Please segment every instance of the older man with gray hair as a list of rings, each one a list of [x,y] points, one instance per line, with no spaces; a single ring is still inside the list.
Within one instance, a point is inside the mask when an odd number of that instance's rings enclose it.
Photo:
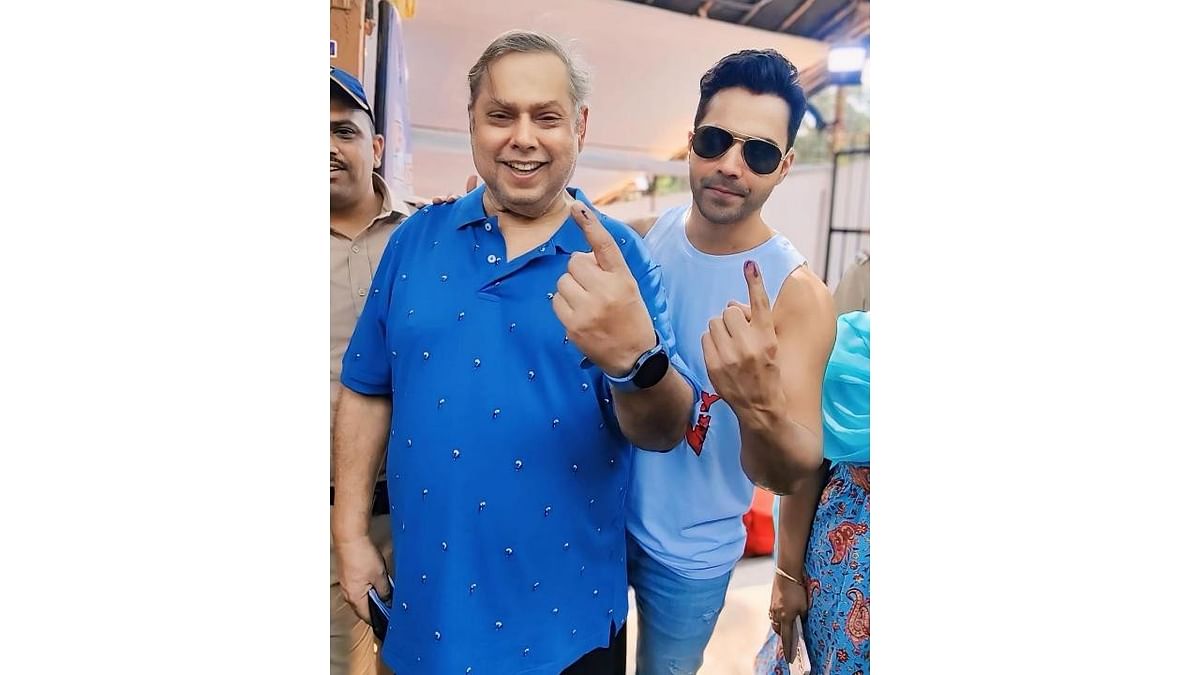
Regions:
[[[665,452],[682,441],[699,392],[694,379],[678,358],[659,273],[638,234],[594,210],[581,190],[566,187],[587,134],[587,76],[565,49],[549,36],[519,31],[504,34],[488,47],[468,75],[470,133],[474,164],[484,184],[453,203],[426,207],[406,221],[389,243],[345,356],[334,428],[335,500],[332,525],[342,591],[359,616],[369,620],[369,590],[383,597],[389,616],[382,656],[397,673],[597,674],[624,673],[627,584],[624,511],[634,446]],[[392,581],[368,532],[372,487],[386,450],[391,523],[396,553]]]

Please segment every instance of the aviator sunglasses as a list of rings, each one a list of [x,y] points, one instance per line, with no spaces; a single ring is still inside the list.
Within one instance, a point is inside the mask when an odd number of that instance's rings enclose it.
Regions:
[[[735,134],[722,128],[711,125],[703,125],[695,129],[691,146],[696,155],[705,159],[715,159],[726,153],[736,141],[742,141],[742,154],[747,166],[756,174],[765,175],[773,173],[780,164],[783,154],[782,150],[772,142],[759,138]]]

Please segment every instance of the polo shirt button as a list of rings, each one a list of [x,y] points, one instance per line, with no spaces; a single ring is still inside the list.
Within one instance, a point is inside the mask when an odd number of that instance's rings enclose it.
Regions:
[[[498,258],[497,256],[493,254],[489,254],[487,258],[488,263],[493,264],[497,262]]]
[[[359,289],[358,290],[358,294],[361,298],[362,297],[366,295],[366,290],[361,288]]]
[[[356,245],[354,245],[351,249],[353,253],[358,253],[360,252],[360,248]]]
[[[484,227],[486,231],[490,231],[492,230],[492,226],[490,222],[486,223],[485,223]]]

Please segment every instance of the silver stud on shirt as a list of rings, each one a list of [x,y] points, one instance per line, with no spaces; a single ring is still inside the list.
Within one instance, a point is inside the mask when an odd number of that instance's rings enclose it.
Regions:
[[[477,358],[473,360],[473,366],[478,369],[481,365],[481,360]]]
[[[487,502],[486,501],[481,501],[478,507],[479,511],[483,511],[487,504]]]
[[[515,470],[519,471],[523,466],[523,462],[519,459],[514,462],[514,464]]]
[[[546,297],[548,300],[552,300],[554,296],[554,294],[552,293],[548,293],[547,292]]]
[[[439,631],[435,631],[434,634],[434,639],[440,641],[441,637],[441,635]]]
[[[492,415],[493,419],[497,418],[500,414],[501,410],[497,408],[493,411]]]
[[[495,628],[498,630],[502,629],[503,625],[504,624],[500,621],[496,621],[495,624]]]
[[[577,632],[577,629],[572,629],[571,634],[573,636],[575,636]]]
[[[445,404],[445,399],[443,398],[438,400],[437,406],[440,408]]]
[[[530,648],[525,648],[523,651],[523,656],[528,657],[530,653]]]
[[[560,422],[558,418],[554,418],[552,421],[552,427],[556,427],[560,424],[558,423]]]
[[[407,447],[411,448],[412,446],[413,448],[413,443],[412,439],[407,439]]]
[[[427,488],[422,490],[422,496],[423,498],[428,495],[429,490]]]
[[[593,498],[589,500],[589,506],[590,506],[595,504],[595,499]]]
[[[440,280],[443,282],[445,282],[448,280],[448,276],[444,274],[440,276]]]
[[[593,592],[593,597],[598,597],[598,589],[594,589]]]
[[[625,238],[621,238],[620,241],[620,243],[623,247],[627,242],[627,240]]]
[[[473,583],[469,585],[469,594],[473,594],[477,587],[477,584]]]
[[[459,449],[456,448],[452,450],[452,456],[454,459],[458,459],[461,455],[461,453]]]
[[[400,275],[401,280],[404,281],[407,279],[407,275],[406,273]]]
[[[564,551],[569,550],[569,542],[565,542],[563,546],[563,549]]]
[[[535,373],[533,370],[529,370],[527,374],[527,378],[531,381],[535,379]]]
[[[536,591],[539,587],[540,586],[540,582],[534,582],[532,585],[532,591]]]
[[[552,609],[552,614],[554,615],[558,615],[559,611],[559,610],[557,607]]]
[[[546,248],[546,246],[541,246],[539,250],[539,252],[545,252]]]
[[[361,358],[361,353],[356,353],[355,355],[355,359],[358,360]]]
[[[515,323],[511,323],[509,327],[509,332],[514,332],[517,326],[517,324]]]
[[[423,360],[427,360],[430,358],[430,354],[427,350],[422,353]]]
[[[587,391],[589,388],[589,384],[585,382],[586,383],[582,383],[581,388],[582,391]]]
[[[465,312],[460,312],[457,317],[459,321],[462,321],[465,317]]]
[[[579,468],[577,464],[572,464],[572,468],[571,466],[573,472],[577,472]]]
[[[434,246],[438,245],[439,242],[435,240],[432,244]]]
[[[580,574],[581,576],[584,574],[586,567],[587,566],[581,566],[580,570]]]
[[[427,576],[426,574],[422,574],[420,578],[421,582],[424,583],[427,581]]]
[[[510,556],[514,553],[513,552],[512,548],[508,547],[506,547],[504,551],[506,556]]]
[[[402,602],[401,605],[402,610],[407,611],[408,607],[407,603],[406,602]]]
[[[550,506],[546,506],[544,510],[544,516],[548,517],[551,513],[552,510]]]
[[[441,547],[443,551],[447,551],[448,550],[448,546],[447,542],[443,541],[442,543],[441,541]]]

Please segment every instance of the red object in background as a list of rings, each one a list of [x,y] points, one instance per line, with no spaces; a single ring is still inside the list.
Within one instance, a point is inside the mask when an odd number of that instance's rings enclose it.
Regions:
[[[773,554],[774,540],[773,507],[775,495],[755,485],[754,494],[750,510],[742,517],[747,531],[747,538],[743,556],[748,557],[768,555]]]

